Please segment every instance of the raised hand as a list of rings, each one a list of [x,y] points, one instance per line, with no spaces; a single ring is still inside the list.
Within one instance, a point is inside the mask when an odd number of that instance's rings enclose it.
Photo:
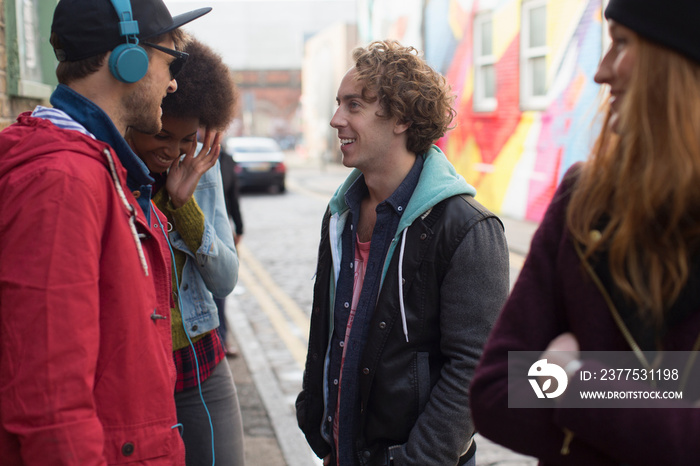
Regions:
[[[166,183],[166,189],[175,208],[180,208],[190,200],[201,177],[208,170],[215,165],[220,153],[220,145],[221,133],[207,128],[205,134],[202,148],[196,156],[194,155],[197,145],[194,141],[183,158],[174,162],[169,170]]]

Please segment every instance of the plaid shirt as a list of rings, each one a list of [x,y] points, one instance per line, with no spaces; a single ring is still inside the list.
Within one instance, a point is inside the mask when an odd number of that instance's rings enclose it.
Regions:
[[[217,330],[213,330],[204,337],[197,341],[193,345],[196,353],[199,370],[200,382],[204,382],[211,374],[218,363],[225,358],[225,351]],[[191,347],[188,346],[173,352],[174,361],[177,371],[177,376],[175,392],[180,392],[189,388],[197,387],[197,374],[195,360]]]

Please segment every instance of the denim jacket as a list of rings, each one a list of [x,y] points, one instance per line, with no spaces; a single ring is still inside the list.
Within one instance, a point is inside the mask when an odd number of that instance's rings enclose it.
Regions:
[[[182,302],[181,310],[186,329],[191,338],[210,331],[219,326],[218,312],[213,297],[226,297],[233,289],[237,281],[239,264],[230,224],[225,205],[219,161],[202,176],[194,192],[194,197],[205,217],[205,228],[200,248],[194,253],[188,248],[180,234],[174,230],[170,233],[171,245],[187,255],[180,282],[179,291]]]

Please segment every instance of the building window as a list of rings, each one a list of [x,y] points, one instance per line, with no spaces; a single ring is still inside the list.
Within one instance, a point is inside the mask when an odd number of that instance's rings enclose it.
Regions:
[[[473,102],[475,111],[493,111],[497,108],[496,87],[495,58],[493,51],[493,20],[491,12],[479,14],[475,19],[474,24],[474,97]]]
[[[548,52],[547,41],[547,15],[546,2],[542,0],[524,1],[522,8],[521,49],[521,105],[523,109],[541,109],[545,107],[548,88],[547,75],[547,56]]]
[[[609,0],[603,0],[603,3],[601,11],[602,35],[602,56],[606,53],[611,43],[611,39],[609,34],[609,30],[608,23],[604,15],[604,12],[607,7]]]
[[[48,39],[55,2],[47,2],[36,0],[5,0],[4,7],[6,20],[7,86],[8,94],[12,96],[43,99],[49,96],[56,82],[54,71],[56,64]]]

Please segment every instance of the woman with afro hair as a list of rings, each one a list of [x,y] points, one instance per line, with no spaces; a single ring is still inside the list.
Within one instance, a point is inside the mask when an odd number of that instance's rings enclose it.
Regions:
[[[190,37],[183,50],[189,55],[186,64],[177,77],[178,89],[163,100],[162,130],[154,136],[129,129],[126,137],[134,151],[148,167],[155,182],[153,186],[153,202],[168,218],[167,230],[173,253],[173,306],[171,314],[174,359],[177,370],[175,397],[178,417],[186,450],[187,466],[217,464],[237,466],[244,464],[242,425],[237,395],[231,371],[225,356],[224,346],[217,331],[219,319],[214,299],[228,296],[237,282],[238,260],[225,204],[218,158],[220,136],[233,118],[236,92],[230,72],[219,56],[207,46]],[[197,135],[202,129],[204,133],[201,146],[197,142]]]

